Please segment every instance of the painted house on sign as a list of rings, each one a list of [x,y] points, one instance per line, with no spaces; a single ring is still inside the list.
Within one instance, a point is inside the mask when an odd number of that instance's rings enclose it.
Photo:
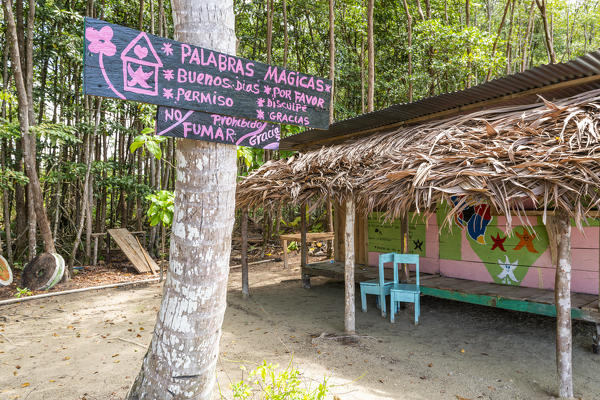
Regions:
[[[159,68],[163,66],[162,62],[158,56],[146,33],[142,32],[128,44],[121,54],[121,59],[123,63],[123,68],[124,90],[136,93],[145,94],[154,96],[158,96],[158,82]]]

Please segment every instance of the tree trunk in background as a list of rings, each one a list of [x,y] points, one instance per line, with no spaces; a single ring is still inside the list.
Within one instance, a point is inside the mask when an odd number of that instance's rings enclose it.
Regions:
[[[535,0],[531,0],[531,5],[530,5],[528,22],[523,46],[522,57],[520,72],[524,72],[527,65],[529,44],[532,31],[533,22],[534,18],[534,10]]]
[[[3,6],[5,19],[7,23],[7,39],[11,44],[11,52],[12,66],[19,106],[19,120],[23,136],[24,158],[26,171],[30,181],[30,185],[32,189],[32,199],[35,209],[37,221],[40,228],[40,232],[44,241],[45,251],[53,253],[56,252],[48,219],[44,207],[41,189],[36,166],[36,158],[35,153],[32,154],[31,149],[35,147],[35,136],[29,132],[29,121],[30,107],[25,82],[21,66],[19,46],[17,39],[17,33],[12,8],[11,0],[3,0]],[[26,77],[32,80],[32,76]]]
[[[11,218],[11,214],[10,199],[11,194],[9,190],[3,188],[2,192],[3,212],[3,218],[4,226],[6,237],[6,254],[8,258],[8,262],[12,265],[14,262],[14,258],[12,246],[13,240],[12,241]],[[1,155],[2,159],[2,166],[6,167],[7,158],[6,155],[7,150],[6,139],[4,139],[2,145]]]
[[[329,50],[330,61],[329,66],[329,78],[332,82],[331,91],[331,99],[330,114],[329,123],[332,124],[334,120],[334,110],[335,76],[335,17],[334,6],[335,0],[329,0],[329,39],[330,43]]]
[[[421,6],[420,0],[416,0],[417,8],[419,15],[422,21],[426,20]]]
[[[554,64],[556,63],[556,57],[553,45],[553,39],[550,27],[548,21],[547,15],[546,0],[535,0],[540,12],[542,19],[544,30],[545,42],[547,50],[549,63]]]
[[[140,0],[139,5],[139,9],[138,26],[138,30],[142,30],[143,26],[144,8],[144,0]]]
[[[272,64],[272,45],[273,23],[273,0],[267,0],[267,36],[266,40],[267,52],[267,64]]]
[[[368,83],[367,106],[367,111],[371,113],[374,109],[374,97],[375,75],[375,48],[374,50],[373,16],[374,0],[368,0],[367,14],[368,30]]]
[[[215,367],[218,357],[222,323],[226,306],[227,283],[231,245],[231,236],[234,220],[236,177],[236,147],[195,140],[181,139],[176,147],[177,179],[175,191],[175,208],[171,238],[170,263],[162,301],[151,344],[144,358],[141,370],[128,395],[127,399],[212,399],[215,380]],[[172,0],[175,39],[233,55],[236,41],[234,27],[233,0],[206,0],[200,3],[195,0]]]
[[[513,0],[507,0],[507,2],[505,6],[501,22],[498,28],[496,37],[494,41],[491,53],[492,57],[495,52],[497,48],[497,46],[506,18],[507,12],[509,8],[512,1],[515,1]],[[488,81],[490,77],[492,72],[491,66],[488,70],[485,81]]]
[[[154,0],[150,0],[150,19],[151,25],[150,30],[151,34],[155,35],[155,17],[154,4]]]
[[[33,48],[34,34],[35,20],[36,0],[29,0],[27,23],[27,40],[25,44],[25,61],[26,67],[24,76],[27,93],[28,103],[28,120],[29,126],[35,125],[35,117],[33,97],[33,84],[34,80],[33,71]],[[37,139],[35,135],[31,135],[32,139],[30,142],[30,150],[35,157],[37,151],[36,144]]]
[[[96,137],[100,121],[101,100],[99,100],[95,114],[94,121],[94,128],[92,133],[86,135],[86,146],[84,154],[84,158],[86,166],[86,171],[83,186],[83,195],[79,223],[76,234],[74,245],[68,265],[71,267],[74,265],[84,226],[87,220],[86,239],[86,246],[85,253],[89,262],[91,238],[91,191],[91,176],[92,156],[91,145],[92,137]]]
[[[163,23],[164,17],[164,6],[163,1],[165,0],[158,0],[159,18],[158,23],[159,33],[158,31],[159,36],[163,37],[166,36]]]
[[[559,398],[573,398],[572,369],[572,337],[571,314],[571,294],[570,290],[571,278],[571,225],[569,216],[565,212],[560,212],[555,216],[558,242],[557,255],[557,261],[555,283],[555,302],[557,311],[556,330],[557,328],[556,349],[557,368],[559,383]]]
[[[30,182],[26,187],[27,189],[27,210],[28,232],[28,261],[30,261],[36,256],[37,252],[37,241],[36,236],[37,229],[35,207],[34,207],[32,186]],[[28,150],[24,149],[24,153]]]
[[[467,48],[467,77],[465,85],[466,89],[467,88],[471,87],[471,75],[472,71],[471,54],[471,49],[469,45]],[[470,25],[470,0],[466,0],[465,3],[465,24],[468,29]]]
[[[287,0],[282,0],[283,6],[283,15],[284,43],[283,65],[284,68],[288,67],[287,66],[287,60],[288,56],[289,44],[287,16]]]
[[[413,53],[412,48],[412,17],[408,5],[407,0],[403,0],[404,7],[407,17],[407,22],[408,44],[409,49],[408,56],[408,101],[411,102],[413,101],[413,93],[412,70],[412,57]]]
[[[359,56],[360,75],[361,85],[361,114],[365,114],[365,76],[364,69],[365,71],[364,64],[364,37],[362,37],[361,40],[361,50]]]
[[[516,1],[513,1],[511,7],[510,15],[509,20],[509,30],[507,35],[506,46],[506,74],[508,75],[512,73],[512,37],[514,17],[514,13],[515,5]]]

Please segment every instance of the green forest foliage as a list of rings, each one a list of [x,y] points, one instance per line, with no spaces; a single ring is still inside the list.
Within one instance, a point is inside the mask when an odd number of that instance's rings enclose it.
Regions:
[[[155,107],[137,103],[84,97],[82,93],[83,18],[88,4],[93,4],[92,15],[110,22],[173,38],[173,26],[169,1],[160,0],[84,2],[80,0],[40,0],[29,2],[13,0],[21,44],[27,41],[28,27],[33,26],[33,62],[32,81],[38,166],[47,212],[59,251],[69,254],[83,211],[83,186],[88,165],[91,173],[91,220],[77,259],[83,263],[89,256],[89,234],[120,226],[147,231],[150,245],[157,250],[161,230],[145,216],[156,191],[174,189],[175,171],[174,140],[153,140],[148,135],[154,125]],[[374,12],[375,60],[375,110],[409,101],[408,86],[412,83],[414,100],[483,83],[489,70],[491,79],[549,62],[549,54],[542,16],[535,0],[512,0],[506,9],[506,1],[406,0],[412,19],[412,47],[408,45],[407,14],[402,0],[376,0]],[[2,192],[2,253],[10,255],[11,261],[27,259],[32,253],[27,248],[27,179],[24,174],[22,148],[17,114],[18,106],[8,53],[5,15],[0,22],[0,118],[0,188]],[[302,72],[327,77],[329,73],[329,10],[327,1],[286,0],[286,21],[284,21],[283,0],[273,0],[272,62]],[[362,0],[336,0],[335,5],[335,120],[350,118],[365,112],[367,87],[367,37],[366,2]],[[596,33],[600,10],[598,1],[570,0],[546,0],[546,15],[552,46],[559,63],[596,49],[600,38]],[[239,56],[267,62],[267,1],[234,0]],[[268,160],[291,154],[241,148],[238,152],[240,177]],[[299,127],[283,126],[284,136],[301,132]],[[35,21],[28,21],[29,4],[35,4]],[[287,206],[284,220],[293,221],[295,211]],[[90,157],[84,157],[88,139],[90,143]],[[95,127],[95,112],[99,109],[99,126]],[[409,75],[409,54],[412,54],[412,75]],[[288,38],[287,50],[285,44],[285,31]]]

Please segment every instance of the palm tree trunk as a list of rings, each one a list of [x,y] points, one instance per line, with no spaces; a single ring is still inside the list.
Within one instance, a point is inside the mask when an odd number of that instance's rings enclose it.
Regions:
[[[236,147],[201,141],[182,139],[177,144],[177,177],[175,191],[175,208],[171,241],[169,270],[164,286],[163,298],[151,343],[139,373],[128,395],[127,399],[212,399],[215,378],[215,367],[218,357],[221,328],[225,310],[231,239],[234,217],[236,174]],[[172,0],[176,39],[231,54],[235,48],[234,20],[232,0]]]

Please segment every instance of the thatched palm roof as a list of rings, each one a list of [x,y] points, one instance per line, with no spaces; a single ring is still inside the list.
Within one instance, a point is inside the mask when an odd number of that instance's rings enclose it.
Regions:
[[[468,202],[487,202],[510,220],[511,211],[522,211],[525,200],[544,212],[551,209],[565,211],[579,223],[600,203],[600,89],[551,103],[545,101],[530,105],[497,108],[414,126],[404,127],[294,156],[289,159],[267,163],[239,183],[237,197],[239,206],[269,206],[289,202],[322,201],[327,195],[341,202],[352,195],[361,211],[385,210],[391,218],[406,215],[409,211],[434,212],[438,203],[445,202],[455,205],[448,218]]]

